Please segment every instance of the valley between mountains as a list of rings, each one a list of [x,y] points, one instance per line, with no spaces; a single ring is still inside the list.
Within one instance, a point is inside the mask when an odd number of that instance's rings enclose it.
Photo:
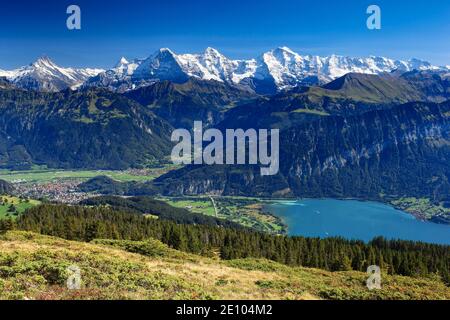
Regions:
[[[46,56],[27,66],[0,73],[0,288],[7,288],[0,298],[72,298],[73,293],[82,298],[205,298],[386,299],[449,298],[449,246],[416,241],[376,238],[369,242],[325,235],[315,238],[290,233],[290,227],[284,219],[266,208],[274,203],[300,206],[298,199],[351,199],[380,202],[412,215],[423,224],[450,227],[450,68],[415,59],[403,61],[380,57],[353,58],[333,55],[326,57],[302,55],[282,46],[249,60],[232,60],[211,47],[199,54],[177,54],[166,47],[143,59],[122,59],[111,69],[61,67]],[[280,129],[279,173],[272,176],[260,176],[260,165],[177,165],[170,162],[172,131],[180,128],[192,131],[194,121],[202,121],[205,128],[230,129]],[[75,260],[91,272],[81,290],[75,293],[63,290],[64,268]],[[364,272],[370,264],[380,265],[386,277],[386,288],[374,294],[364,291]],[[33,289],[17,286],[25,277],[32,276]],[[177,263],[182,263],[190,272],[180,272]],[[115,278],[124,278],[125,288],[119,285]],[[153,272],[154,267],[166,268],[167,272]],[[205,280],[201,274],[212,274],[213,278]],[[135,271],[135,278],[125,275]]]
[[[396,61],[385,58],[313,57],[300,55],[285,47],[273,50],[254,60],[244,61],[230,60],[211,47],[199,55],[178,55],[167,49],[161,49],[146,59],[128,61],[124,57],[112,70],[64,68],[58,66],[46,56],[27,67],[3,73],[0,89],[0,166],[6,170],[28,170],[35,168],[89,170],[121,170],[166,167],[173,144],[170,140],[171,132],[178,127],[192,130],[193,121],[202,121],[206,127],[221,129],[277,128],[281,130],[280,171],[276,176],[260,177],[257,166],[188,166],[167,171],[152,181],[128,181],[126,186],[110,187],[88,182],[78,187],[93,192],[115,194],[110,189],[118,189],[120,195],[183,196],[210,195],[276,198],[352,198],[387,202],[414,213],[419,218],[448,223],[449,181],[449,107],[450,81],[448,67],[435,67],[424,61]],[[255,84],[272,82],[272,93],[266,92]],[[103,180],[105,184],[120,185],[120,181]],[[429,206],[416,206],[419,201],[428,201]],[[241,71],[249,78],[238,77]]]

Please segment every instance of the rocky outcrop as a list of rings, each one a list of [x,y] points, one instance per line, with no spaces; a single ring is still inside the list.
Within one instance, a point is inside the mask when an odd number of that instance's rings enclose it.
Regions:
[[[450,102],[440,104],[426,103],[411,103],[384,110],[376,110],[348,117],[337,116],[319,117],[314,121],[305,122],[288,128],[280,132],[280,174],[272,177],[261,177],[257,168],[241,166],[191,166],[177,171],[171,172],[157,180],[167,194],[187,194],[214,193],[226,195],[270,196],[276,195],[306,197],[354,197],[371,198],[408,196],[425,196],[435,200],[444,200],[450,198],[450,118]]]

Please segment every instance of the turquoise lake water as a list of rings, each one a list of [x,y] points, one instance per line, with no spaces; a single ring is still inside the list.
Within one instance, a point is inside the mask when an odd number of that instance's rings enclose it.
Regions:
[[[311,237],[326,237],[339,236],[349,239],[355,239],[368,241],[377,236],[383,236],[389,239],[397,239],[412,240],[443,244],[450,244],[450,225],[442,225],[418,220],[412,215],[381,203],[350,200],[320,199],[307,199],[294,201],[281,201],[265,206],[266,210],[282,218],[288,226],[289,235],[297,235]]]

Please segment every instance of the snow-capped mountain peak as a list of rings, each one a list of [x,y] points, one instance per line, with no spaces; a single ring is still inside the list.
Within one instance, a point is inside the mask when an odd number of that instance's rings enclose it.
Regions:
[[[59,66],[46,56],[42,56],[29,65],[12,71],[3,72],[7,79],[12,82],[15,86],[27,89],[42,91],[58,91],[70,88],[75,88],[81,85],[89,78],[105,70],[99,69],[92,69],[88,68],[84,69],[68,68],[64,68]]]
[[[39,58],[34,62],[31,65],[35,67],[48,68],[57,68],[56,64],[47,56],[43,55],[45,56],[43,56]]]
[[[234,60],[227,57],[214,48],[208,46],[203,53],[195,54],[178,54],[167,48],[161,48],[144,60],[136,59],[132,60],[122,57],[114,67],[108,70],[63,68],[58,66],[49,58],[45,56],[28,66],[12,71],[0,71],[0,76],[6,77],[12,82],[19,86],[38,90],[57,91],[68,87],[75,88],[83,84],[87,86],[104,86],[114,90],[125,91],[157,81],[169,80],[175,82],[183,82],[192,77],[204,80],[213,80],[234,85],[245,86],[258,91],[264,86],[264,91],[279,90],[306,84],[321,84],[329,82],[348,73],[378,74],[398,70],[404,72],[414,70],[449,70],[444,67],[436,67],[425,61],[414,59],[405,61],[373,56],[357,58],[337,55],[324,56],[300,55],[285,45],[266,52],[254,59],[244,60]]]
[[[211,57],[215,57],[219,58],[224,57],[217,49],[211,47],[207,47],[205,50],[204,55],[207,56]]]
[[[9,80],[13,77],[15,76],[15,70],[9,71],[0,69],[0,77],[3,77],[8,79]]]
[[[119,68],[125,65],[128,65],[129,63],[129,62],[125,57],[121,57],[117,63],[116,62],[115,68]]]
[[[298,54],[296,53],[288,47],[286,46],[281,46],[283,47],[279,47],[276,49],[287,52],[291,54],[295,54],[293,55]]]
[[[156,52],[162,53],[166,53],[171,55],[175,55],[175,54],[171,49],[167,48],[161,48]]]
[[[350,72],[359,73],[377,74],[396,70],[409,71],[414,69],[425,70],[436,68],[427,62],[416,59],[408,61],[393,60],[388,58],[371,56],[366,58],[355,58],[336,55],[324,56],[301,55],[285,46],[268,51],[255,59],[245,60],[234,60],[230,59],[212,47],[208,47],[202,54],[178,54],[167,48],[161,48],[151,55],[134,70],[128,70],[127,75],[131,75],[130,81],[135,85],[141,85],[160,80],[170,80],[176,82],[182,82],[191,77],[207,80],[213,80],[236,85],[256,86],[260,84],[277,89],[283,89],[303,84],[313,84],[329,82]],[[123,67],[129,65],[122,60],[122,69],[117,67],[106,72],[103,76],[112,79],[117,79],[123,77]]]
[[[131,61],[130,61],[124,57],[120,57],[122,58],[117,62],[115,66],[112,70],[113,70],[112,75],[116,74],[120,76],[120,77],[124,77],[131,76],[134,72],[139,66],[142,61],[142,60],[135,59]]]
[[[150,81],[161,80],[184,81],[189,77],[182,71],[178,58],[170,49],[166,48],[161,48],[153,54],[148,58],[143,61],[136,69],[131,77],[137,81]]]
[[[261,72],[259,73],[260,77],[272,77],[277,87],[282,88],[296,85],[298,83],[307,76],[309,71],[311,71],[311,66],[306,65],[308,60],[304,58],[287,47],[280,47],[263,54],[259,63]]]
[[[299,57],[300,55],[289,48],[285,46],[281,47],[279,47],[268,52],[264,53],[264,55],[272,55],[278,58],[283,59],[288,59],[296,57]]]

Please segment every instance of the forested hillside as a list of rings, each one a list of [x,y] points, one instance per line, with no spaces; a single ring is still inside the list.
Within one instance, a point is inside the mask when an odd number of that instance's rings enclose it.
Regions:
[[[167,81],[157,82],[151,85],[127,92],[125,96],[136,101],[149,109],[170,123],[176,128],[183,128],[192,129],[194,121],[203,121],[205,126],[211,126],[223,120],[225,111],[230,108],[256,98],[258,96],[242,88],[226,84],[216,81],[202,81],[191,77],[187,82],[180,84]]]
[[[381,110],[376,110],[353,116],[324,116],[316,115],[315,118],[285,127],[280,133],[280,172],[277,176],[261,177],[257,166],[188,166],[179,170],[170,172],[155,181],[165,194],[199,194],[211,192],[225,195],[323,197],[352,197],[366,199],[387,199],[405,196],[426,197],[436,201],[446,201],[450,196],[450,161],[449,132],[450,102],[440,104],[428,103],[412,103]],[[265,120],[278,123],[277,116],[273,115]],[[245,128],[252,127],[255,123],[247,123]]]
[[[11,168],[29,168],[32,163],[44,164],[50,167],[63,168],[125,169],[130,167],[143,165],[151,161],[160,160],[170,153],[170,138],[171,126],[165,121],[135,102],[119,95],[98,88],[81,92],[66,91],[58,93],[42,93],[18,90],[0,90],[0,166]]]
[[[8,220],[0,221],[0,229],[5,230],[15,228],[63,238],[71,240],[88,241],[99,238],[108,239],[141,241],[150,238],[159,240],[175,249],[198,254],[211,255],[219,254],[222,259],[264,258],[292,266],[302,266],[319,268],[327,270],[352,270],[365,271],[369,265],[378,265],[388,273],[412,276],[423,276],[438,275],[449,284],[449,274],[450,248],[446,246],[404,241],[390,241],[380,238],[375,239],[367,244],[360,241],[353,241],[336,238],[320,239],[297,237],[274,236],[249,230],[232,229],[214,226],[178,224],[168,221],[150,219],[138,214],[117,211],[107,208],[70,207],[61,205],[42,205],[29,210],[15,222]]]
[[[243,228],[239,224],[197,213],[193,213],[186,209],[173,207],[166,203],[146,196],[132,197],[126,198],[115,196],[101,196],[88,199],[81,202],[80,205],[95,206],[106,206],[114,210],[135,213],[145,215],[157,216],[159,219],[171,221],[183,224],[198,224],[216,226],[221,226],[233,228]]]

